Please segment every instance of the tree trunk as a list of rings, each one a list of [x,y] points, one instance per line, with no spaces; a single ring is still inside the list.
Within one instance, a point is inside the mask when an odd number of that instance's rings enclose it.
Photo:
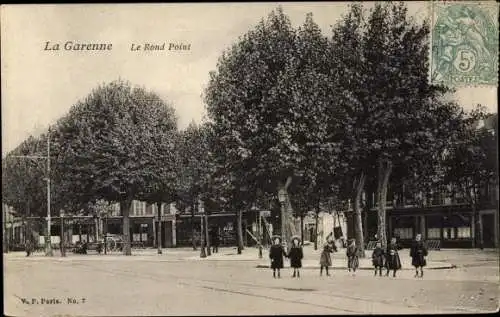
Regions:
[[[157,254],[162,254],[162,229],[161,214],[161,210],[162,202],[157,202],[157,211],[158,219],[157,238]]]
[[[65,249],[65,243],[64,224],[64,218],[62,212],[60,215],[60,248],[61,256],[64,257],[66,256]]]
[[[204,216],[202,215],[200,215],[200,256],[201,258],[205,258],[207,256],[205,250],[206,245],[204,237]]]
[[[205,212],[204,218],[205,216],[205,238],[207,250],[207,255],[210,256],[211,254],[210,245],[209,232],[208,217],[208,216]]]
[[[283,185],[282,181],[278,183],[278,197],[283,196],[280,198],[281,210],[281,233],[282,239],[284,243],[289,244],[291,239],[292,231],[292,226],[293,224],[290,218],[293,212],[290,207],[291,205],[288,193],[288,188],[291,184],[292,180],[292,176],[288,176],[286,181]]]
[[[244,249],[243,243],[243,239],[242,220],[242,210],[240,209],[238,209],[237,214],[237,244],[238,254],[241,254],[243,249]]]
[[[300,220],[301,230],[300,229],[301,235],[301,240],[303,243],[304,239],[304,215],[303,210],[300,216]]]
[[[358,179],[355,180],[355,186],[354,203],[353,207],[355,216],[355,237],[357,245],[360,249],[360,253],[361,257],[365,258],[365,249],[363,231],[363,224],[361,202],[361,198],[364,187],[365,181],[365,175],[362,171]]]
[[[194,202],[191,207],[191,218],[192,236],[192,246],[194,251],[198,250],[197,249],[196,246],[196,242],[195,238],[196,234],[195,223],[195,213]]]
[[[473,241],[473,248],[483,248],[482,237],[483,235],[482,230],[482,226],[480,225],[480,221],[479,208],[477,208],[476,189],[474,184],[472,182],[472,193],[470,188],[466,185],[467,196],[471,207],[474,230]]]
[[[384,249],[387,245],[386,224],[386,203],[388,183],[390,175],[392,171],[392,161],[379,159],[378,162],[378,185],[377,194],[378,206],[377,210],[378,218],[378,237]]]
[[[318,229],[319,223],[319,214],[320,210],[319,206],[319,202],[318,202],[316,211],[315,224],[315,233],[314,246],[314,250],[317,250],[318,248],[318,237],[319,227]]]
[[[125,200],[120,202],[120,209],[123,219],[123,254],[129,256],[131,255],[131,250],[130,227],[130,221],[129,216],[132,200],[133,199],[128,198]]]

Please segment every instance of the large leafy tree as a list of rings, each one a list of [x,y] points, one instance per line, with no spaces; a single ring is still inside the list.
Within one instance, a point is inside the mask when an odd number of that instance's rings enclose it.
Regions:
[[[193,249],[196,249],[195,236],[195,227],[194,220],[196,207],[199,201],[208,199],[209,187],[213,170],[213,166],[211,158],[211,149],[210,144],[211,132],[211,128],[209,124],[196,125],[193,121],[185,130],[181,131],[177,143],[177,149],[179,164],[179,183],[176,191],[178,196],[180,209],[190,210],[191,214],[192,236]]]
[[[428,43],[429,29],[427,21],[419,25],[408,16],[406,6],[401,3],[393,3],[381,4],[377,3],[367,14],[360,5],[352,6],[350,16],[337,27],[333,42],[337,43],[338,57],[346,53],[343,42],[356,47],[352,56],[342,58],[345,67],[343,84],[348,83],[356,101],[347,107],[350,119],[346,119],[346,129],[354,132],[350,141],[354,146],[353,156],[358,177],[357,184],[361,184],[362,176],[373,174],[375,168],[377,180],[378,225],[378,236],[386,246],[386,204],[388,184],[392,173],[396,168],[405,167],[407,171],[415,170],[415,166],[436,157],[441,153],[455,133],[454,127],[461,121],[461,113],[456,105],[443,100],[442,95],[447,90],[443,87],[433,87],[428,82]],[[374,167],[362,162],[373,162]]]
[[[70,212],[76,211],[80,206],[68,196],[67,184],[62,182],[59,178],[54,152],[57,147],[54,143],[50,143],[51,151],[51,167],[49,172],[47,169],[47,137],[51,134],[45,133],[37,137],[31,136],[20,144],[17,148],[10,152],[3,160],[3,170],[2,185],[3,201],[14,208],[20,214],[26,216],[47,216],[47,177],[50,177],[51,201],[51,215],[57,215],[60,209],[64,209]]]
[[[443,163],[444,177],[441,182],[449,187],[453,196],[462,196],[471,207],[473,214],[474,224],[474,234],[473,239],[475,247],[482,247],[482,235],[479,217],[479,210],[480,206],[491,193],[483,193],[491,186],[498,185],[498,160],[497,156],[498,134],[497,115],[487,114],[482,106],[470,112],[463,122],[464,123],[460,132],[460,140],[452,144],[443,158]],[[483,125],[485,121],[493,122],[493,126]]]
[[[91,92],[84,100],[80,101],[71,108],[70,113],[59,121],[55,135],[59,149],[57,153],[58,169],[68,182],[74,199],[81,202],[87,202],[102,199],[120,203],[120,209],[123,219],[124,254],[130,255],[129,213],[132,200],[143,196],[151,180],[157,179],[156,160],[161,159],[156,156],[165,139],[157,134],[175,129],[175,122],[172,108],[154,93],[138,87],[132,87],[129,83],[119,80],[99,87]],[[149,193],[160,192],[152,189]]]
[[[151,136],[154,147],[149,149],[151,158],[153,158],[148,166],[148,170],[151,172],[148,177],[144,188],[141,195],[143,200],[151,204],[156,204],[157,214],[159,221],[161,220],[161,207],[164,203],[169,204],[179,199],[178,193],[180,170],[180,160],[177,146],[179,137],[177,129],[177,119],[175,115],[173,107],[165,105],[161,108],[163,111],[157,114],[157,118],[156,125],[151,126]],[[158,240],[158,253],[162,255],[162,236],[161,225],[159,225],[157,230]]]
[[[220,167],[236,173],[249,184],[253,184],[265,190],[280,193],[285,197],[286,221],[289,225],[292,212],[289,189],[292,182],[318,158],[335,153],[336,145],[331,142],[332,136],[327,124],[332,116],[324,115],[335,110],[334,104],[343,96],[332,98],[331,70],[326,67],[328,47],[327,40],[313,21],[312,16],[308,15],[304,24],[298,31],[293,29],[287,17],[280,8],[271,13],[266,20],[262,20],[255,28],[242,36],[219,60],[216,72],[211,73],[205,99],[209,116],[213,123],[215,138],[221,151],[216,153],[216,158],[220,160]],[[285,229],[284,233],[286,241],[293,232]]]
[[[40,139],[31,136],[12,151],[2,160],[2,201],[8,205],[13,207],[17,212],[26,216],[39,215],[46,214],[46,204],[47,200],[46,187],[46,183],[43,179],[47,176],[46,169],[46,159],[33,159],[28,156],[46,156],[46,148],[41,148]]]

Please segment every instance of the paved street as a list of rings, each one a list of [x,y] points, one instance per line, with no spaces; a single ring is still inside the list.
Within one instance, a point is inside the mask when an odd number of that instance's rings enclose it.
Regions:
[[[405,313],[474,313],[496,311],[499,303],[499,268],[497,252],[472,250],[438,251],[432,252],[430,258],[444,262],[454,261],[457,268],[427,270],[423,279],[414,279],[412,270],[402,270],[397,278],[387,277],[374,277],[372,270],[361,270],[354,276],[342,269],[333,270],[331,277],[320,277],[317,269],[303,269],[300,279],[292,279],[290,269],[283,270],[281,279],[273,279],[270,269],[256,268],[261,261],[255,258],[255,249],[246,249],[242,256],[232,255],[233,249],[222,249],[220,253],[206,260],[200,260],[195,256],[200,253],[184,249],[168,250],[162,255],[155,255],[153,250],[134,252],[135,256],[128,257],[117,255],[93,255],[46,258],[42,256],[24,257],[22,253],[10,253],[4,256],[4,306],[5,314],[19,316],[80,315],[199,315],[272,314],[335,314],[382,313],[400,314]]]

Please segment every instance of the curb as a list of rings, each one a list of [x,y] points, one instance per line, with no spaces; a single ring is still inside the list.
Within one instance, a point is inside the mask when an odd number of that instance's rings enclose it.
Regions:
[[[456,269],[457,267],[458,266],[452,264],[448,266],[445,266],[427,267],[426,270],[441,270],[452,269]],[[348,270],[347,266],[343,267],[339,267],[337,266],[335,267],[329,267],[330,270]],[[307,266],[300,268],[303,269],[320,269],[320,268],[319,264],[318,266]],[[257,265],[256,268],[261,269],[270,269],[270,265]],[[367,268],[369,267],[360,267],[356,270],[369,270],[371,271],[375,269],[373,267]],[[403,268],[399,270],[414,270],[414,268]]]

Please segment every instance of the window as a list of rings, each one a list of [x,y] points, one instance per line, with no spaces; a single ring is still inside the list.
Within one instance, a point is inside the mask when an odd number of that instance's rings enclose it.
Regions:
[[[443,238],[446,239],[455,239],[455,228],[444,228],[443,231]]]
[[[395,228],[394,232],[397,237],[398,235],[400,239],[412,239],[413,237],[413,228]]]
[[[465,239],[471,238],[471,228],[469,227],[461,227],[457,228],[457,238],[467,238]]]
[[[442,228],[428,228],[427,233],[427,239],[440,239],[441,229]]]
[[[427,238],[430,239],[439,239],[441,238],[441,234],[442,220],[443,222],[442,216],[438,215],[428,215],[430,216],[426,216],[427,230]]]

